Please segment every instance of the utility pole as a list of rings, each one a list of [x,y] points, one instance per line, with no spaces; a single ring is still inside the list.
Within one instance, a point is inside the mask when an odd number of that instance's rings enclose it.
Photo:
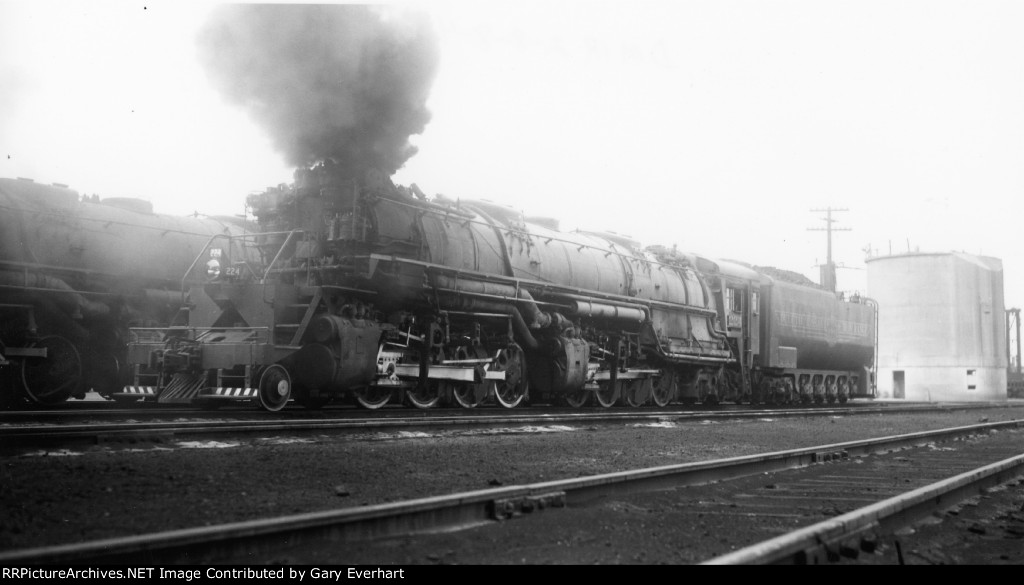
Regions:
[[[832,258],[832,231],[851,231],[851,228],[835,228],[832,224],[836,222],[832,217],[832,212],[849,211],[845,208],[834,208],[829,207],[822,209],[811,209],[810,212],[825,212],[827,215],[822,220],[826,222],[826,228],[806,228],[810,231],[827,231],[827,259],[826,264],[820,266],[820,284],[832,292],[836,292],[836,267]]]

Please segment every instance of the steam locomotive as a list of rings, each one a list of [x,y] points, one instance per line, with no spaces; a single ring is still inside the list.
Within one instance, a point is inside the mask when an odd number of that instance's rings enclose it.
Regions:
[[[85,197],[61,184],[46,185],[26,179],[0,179],[0,407],[28,402],[45,405],[59,403],[73,397],[82,397],[90,388],[108,398],[121,391],[125,381],[129,326],[169,326],[183,302],[182,277],[212,235],[242,234],[241,219],[181,217],[154,214],[149,203],[138,199]]]
[[[871,395],[877,308],[860,298],[846,299],[810,283],[795,283],[783,273],[660,247],[641,248],[635,240],[612,233],[559,231],[556,220],[530,217],[494,202],[428,198],[415,186],[396,186],[384,173],[370,171],[358,176],[329,162],[296,171],[295,182],[250,196],[247,202],[259,224],[259,234],[245,246],[227,233],[212,239],[192,264],[182,327],[132,329],[127,353],[132,379],[117,396],[127,399],[212,404],[243,400],[276,412],[292,401],[310,408],[349,398],[369,410],[400,402],[423,409],[449,403],[471,408],[490,402],[510,409],[526,402],[641,406],[686,402],[833,402]]]

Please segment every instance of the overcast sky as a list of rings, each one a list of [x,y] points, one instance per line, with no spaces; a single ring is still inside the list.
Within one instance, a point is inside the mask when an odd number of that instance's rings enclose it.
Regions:
[[[393,179],[454,198],[484,198],[561,220],[562,229],[611,230],[643,241],[801,272],[816,280],[827,249],[823,216],[811,209],[838,208],[834,248],[840,289],[865,291],[865,249],[877,255],[915,250],[941,252],[956,250],[1003,259],[1007,306],[1024,306],[1024,254],[1020,254],[1024,176],[1024,2],[860,1],[555,2],[418,2],[412,8],[429,12],[440,44],[440,66],[427,103],[433,118],[414,142],[420,150]],[[197,58],[195,38],[213,5],[194,2],[0,2],[0,176],[65,183],[82,193],[146,198],[161,213],[241,214],[246,194],[292,180],[292,170],[262,127],[215,90]]]

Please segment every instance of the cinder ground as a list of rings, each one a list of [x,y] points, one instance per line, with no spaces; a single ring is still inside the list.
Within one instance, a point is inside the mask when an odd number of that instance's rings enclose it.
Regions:
[[[838,417],[647,425],[520,427],[491,431],[379,434],[233,440],[216,442],[104,445],[83,451],[38,453],[0,459],[0,550],[10,550],[410,499],[427,496],[662,465],[714,459],[978,423],[1024,419],[1024,404],[1011,407],[900,415],[854,415]],[[610,556],[604,562],[644,563],[656,560]],[[441,562],[445,559],[411,559],[415,562]],[[601,538],[593,534],[579,534],[579,539]],[[562,561],[576,563],[571,554]]]

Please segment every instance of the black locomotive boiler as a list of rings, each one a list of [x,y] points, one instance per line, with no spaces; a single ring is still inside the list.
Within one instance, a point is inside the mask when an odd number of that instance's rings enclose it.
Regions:
[[[149,203],[140,199],[85,197],[61,184],[45,185],[27,179],[0,179],[0,406],[22,403],[53,404],[84,395],[91,389],[104,396],[113,396],[122,390],[126,375],[128,328],[134,326],[168,327],[183,302],[182,277],[211,236],[222,234],[241,235],[240,219],[185,217],[154,214]]]
[[[551,218],[531,218],[492,202],[428,198],[415,187],[399,187],[383,174],[371,172],[354,178],[328,162],[297,171],[295,183],[250,196],[248,203],[259,222],[258,262],[236,259],[223,265],[223,249],[238,242],[226,235],[203,249],[188,277],[187,326],[153,332],[138,330],[128,349],[133,378],[123,395],[165,402],[253,401],[274,412],[293,400],[313,409],[333,400],[352,399],[367,409],[401,402],[424,409],[448,402],[471,408],[489,401],[511,408],[528,401],[581,406],[591,401],[602,406],[732,401],[773,402],[840,401],[872,394],[870,376],[875,346],[875,306],[808,284],[795,284],[768,271],[660,247],[641,248],[637,242],[614,233],[562,232]]]

